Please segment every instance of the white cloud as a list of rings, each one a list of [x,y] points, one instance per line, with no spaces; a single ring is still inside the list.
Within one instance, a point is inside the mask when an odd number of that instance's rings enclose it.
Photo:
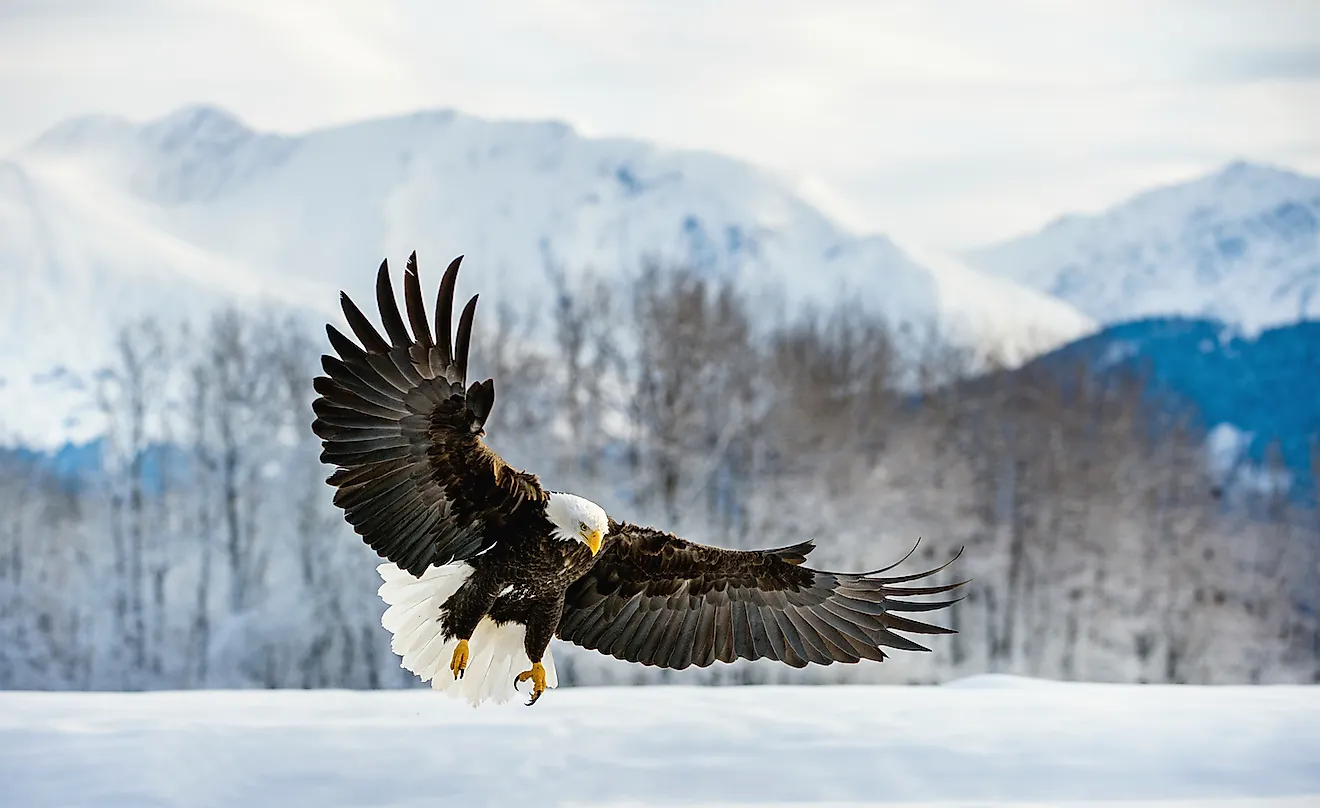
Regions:
[[[0,152],[12,149],[61,119],[93,110],[150,118],[189,102],[226,106],[259,127],[291,131],[439,105],[490,117],[559,118],[590,134],[628,135],[737,155],[795,177],[816,201],[858,229],[893,231],[951,248],[1021,232],[1066,210],[1099,208],[1151,184],[1190,177],[1242,156],[1320,172],[1320,6],[1309,1],[1116,0],[1060,3],[1031,0],[1004,2],[685,0],[623,4],[582,0],[478,3],[227,0],[182,3],[163,0],[10,0],[0,12]]]

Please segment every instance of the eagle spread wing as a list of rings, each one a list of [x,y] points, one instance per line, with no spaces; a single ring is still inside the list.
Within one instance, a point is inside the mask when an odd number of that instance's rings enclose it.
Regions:
[[[453,345],[450,340],[454,290],[461,256],[450,264],[440,286],[436,307],[434,339],[426,317],[414,252],[404,275],[404,298],[411,335],[399,310],[385,262],[379,268],[376,291],[387,342],[347,295],[340,295],[344,314],[361,347],[329,325],[329,339],[338,357],[322,356],[325,375],[315,378],[314,431],[323,441],[322,461],[339,467],[327,480],[337,489],[333,500],[359,535],[380,555],[417,576],[429,567],[471,558],[495,544],[493,525],[506,519],[523,503],[546,498],[534,475],[515,471],[479,440],[494,401],[493,381],[476,382],[465,388],[469,346],[477,296],[472,297],[462,312]]]
[[[933,575],[949,565],[905,576],[875,577],[897,565],[867,573],[849,574],[817,571],[800,565],[814,546],[811,542],[778,549],[737,551],[696,544],[654,529],[611,522],[608,542],[590,572],[569,588],[558,632],[559,638],[629,661],[677,669],[745,659],[771,658],[795,667],[886,658],[882,647],[924,651],[928,649],[896,633],[947,634],[953,631],[904,617],[898,613],[932,611],[957,601],[907,602],[904,597],[949,592],[965,583],[907,588],[901,584]]]

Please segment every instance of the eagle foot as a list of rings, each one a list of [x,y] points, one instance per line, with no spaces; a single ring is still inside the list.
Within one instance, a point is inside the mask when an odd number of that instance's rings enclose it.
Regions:
[[[470,657],[468,641],[460,639],[455,649],[451,660],[450,669],[455,679],[462,679]]]
[[[527,703],[527,707],[533,705],[546,690],[546,679],[544,667],[541,662],[534,662],[530,670],[522,672],[515,677],[514,686],[516,691],[519,684],[531,678],[533,683],[531,700]]]

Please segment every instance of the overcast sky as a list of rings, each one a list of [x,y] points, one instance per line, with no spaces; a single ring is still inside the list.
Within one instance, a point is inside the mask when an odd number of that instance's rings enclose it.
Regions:
[[[1239,157],[1320,173],[1320,0],[994,0],[903,1],[664,0],[660,2],[439,2],[424,0],[0,0],[0,154],[10,152],[62,119],[95,110],[148,120],[184,104],[209,103],[228,108],[257,128],[294,132],[369,117],[443,106],[491,118],[559,118],[590,135],[625,135],[737,156],[785,174],[830,214],[857,230],[891,232],[938,247],[955,248],[1030,231],[1065,211],[1098,210],[1150,185],[1190,178]]]

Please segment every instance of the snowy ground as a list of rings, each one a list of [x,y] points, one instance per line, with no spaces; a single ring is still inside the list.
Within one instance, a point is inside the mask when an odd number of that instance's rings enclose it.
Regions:
[[[215,691],[146,693],[0,693],[0,806],[485,806],[795,805],[1156,806],[1320,806],[1320,687],[1185,687],[1058,684],[982,676],[944,687],[818,687],[571,689],[551,691],[531,710],[518,704],[477,710],[429,691]]]

